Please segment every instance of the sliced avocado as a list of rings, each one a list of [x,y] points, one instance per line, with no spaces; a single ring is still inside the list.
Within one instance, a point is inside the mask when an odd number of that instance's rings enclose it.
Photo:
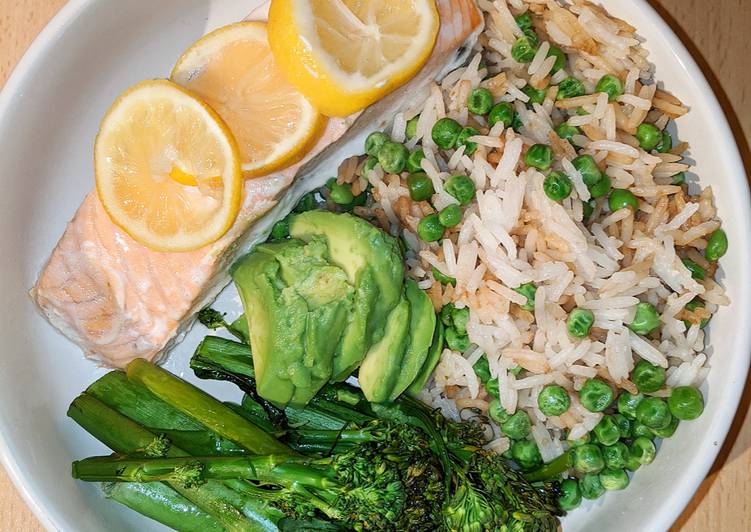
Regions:
[[[408,395],[416,396],[423,389],[430,378],[435,368],[439,361],[443,351],[444,337],[444,326],[442,322],[438,320],[433,339],[428,355],[419,373],[407,390]]]
[[[388,316],[382,339],[370,348],[359,369],[358,381],[367,400],[371,402],[379,403],[388,401],[397,382],[402,368],[402,362],[409,337],[410,319],[410,305],[405,296]]]
[[[410,304],[410,326],[409,337],[397,382],[391,393],[390,400],[393,401],[397,398],[409,387],[420,372],[427,358],[433,340],[436,323],[436,315],[432,302],[425,292],[421,290],[414,280],[408,279],[405,285],[405,295]]]
[[[325,238],[331,263],[342,268],[355,288],[354,306],[334,360],[332,381],[344,380],[357,368],[369,347],[382,338],[387,318],[401,298],[403,279],[403,264],[397,241],[361,218],[346,214],[339,214],[323,211],[310,211],[290,218],[291,237],[309,241],[317,236]]]

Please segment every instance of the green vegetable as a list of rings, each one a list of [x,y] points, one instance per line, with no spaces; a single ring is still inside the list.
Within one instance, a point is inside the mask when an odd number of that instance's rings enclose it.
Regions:
[[[502,102],[495,105],[490,111],[488,117],[488,125],[492,128],[499,122],[504,124],[504,128],[510,127],[516,115],[513,105],[507,102]]]
[[[631,433],[631,420],[622,414],[618,413],[612,415],[612,417],[618,427],[622,438],[628,438]]]
[[[551,45],[547,55],[547,57],[556,57],[551,73],[554,75],[566,66],[567,58],[565,53],[559,48],[555,46]]]
[[[590,473],[583,476],[579,481],[579,485],[583,498],[590,500],[594,500],[600,497],[605,493],[605,489],[602,485],[598,474]]]
[[[689,386],[681,386],[673,389],[671,394],[667,401],[670,412],[674,417],[680,420],[692,420],[697,418],[702,414],[704,407],[704,401],[702,393],[697,388]]]
[[[432,139],[437,146],[445,150],[452,149],[455,145],[463,128],[458,122],[450,118],[442,118],[435,123],[431,132]]]
[[[665,153],[669,152],[672,148],[672,139],[670,135],[667,130],[663,130],[662,132],[660,141],[656,147],[655,146],[655,151],[659,153]]]
[[[283,219],[278,221],[273,225],[270,235],[270,240],[275,242],[283,240],[289,237],[289,221],[287,217]],[[200,314],[199,317],[199,321],[203,323],[200,319]]]
[[[411,199],[415,201],[422,201],[429,200],[435,192],[432,181],[423,171],[410,174],[407,178],[407,185]]]
[[[706,259],[710,261],[716,261],[726,254],[728,247],[728,239],[725,231],[721,229],[718,229],[711,233],[707,240],[707,246],[705,252]]]
[[[608,175],[603,173],[600,180],[589,188],[590,193],[593,199],[599,198],[607,195],[611,189],[611,180]]]
[[[648,465],[653,461],[656,455],[656,449],[654,443],[649,439],[642,436],[635,438],[630,447],[630,453],[632,457],[642,465]]]
[[[594,200],[590,200],[588,201],[583,203],[582,207],[583,211],[583,220],[586,220],[585,221],[591,217],[594,211],[595,202]]]
[[[688,303],[683,307],[688,311],[693,313],[699,308],[705,308],[705,303],[701,298],[697,296]],[[702,318],[699,324],[700,328],[704,328],[708,323],[710,318]],[[684,320],[684,323],[687,329],[693,324],[687,320]]]
[[[372,133],[366,138],[365,145],[365,152],[369,155],[377,158],[382,147],[385,143],[390,141],[390,138],[385,133],[378,131]]]
[[[378,161],[377,157],[372,156],[368,155],[363,166],[364,175],[366,176],[378,165]]]
[[[444,285],[448,285],[450,284],[454,286],[456,285],[456,278],[445,275],[438,270],[434,267],[432,267],[432,272],[435,280]]]
[[[495,398],[499,398],[499,382],[497,378],[491,379],[484,383],[485,385],[486,392],[490,395]]]
[[[460,205],[466,205],[470,203],[475,196],[476,188],[474,181],[470,178],[464,175],[456,175],[449,178],[444,184],[444,188],[447,193],[457,199]]]
[[[379,164],[385,172],[392,174],[399,174],[405,169],[407,160],[409,153],[406,147],[402,144],[389,141],[382,145],[377,155]]]
[[[561,482],[560,487],[560,494],[558,500],[559,505],[563,511],[571,511],[577,508],[581,504],[582,496],[578,482],[574,479],[570,478]]]
[[[232,324],[228,324],[225,320],[223,314],[209,307],[207,307],[198,312],[197,318],[200,323],[211,330],[224,329],[243,342],[247,342],[247,337],[244,332],[240,330]],[[285,227],[279,230],[277,234],[281,234],[282,230],[286,229],[286,233],[285,237],[288,236],[288,222]],[[274,227],[275,228],[281,222],[277,222]],[[272,228],[272,235],[274,231]]]
[[[505,422],[501,423],[500,428],[505,435],[514,440],[520,440],[526,438],[529,434],[531,430],[531,422],[528,415],[523,411],[519,410],[508,418]]]
[[[640,461],[636,458],[629,452],[629,456],[627,460],[626,461],[625,469],[626,469],[633,472],[637,471],[641,466],[642,465]]]
[[[624,89],[622,81],[613,75],[607,74],[600,79],[596,85],[595,92],[601,93],[603,92],[608,94],[608,98],[611,103],[624,93]]]
[[[625,443],[619,441],[611,445],[602,447],[601,449],[606,469],[607,468],[616,469],[625,467],[626,464],[629,457],[629,449]]]
[[[572,160],[572,164],[582,176],[583,182],[587,187],[591,187],[600,181],[603,177],[603,175],[593,158],[589,155],[580,155]]]
[[[465,352],[469,348],[470,344],[468,336],[460,333],[453,327],[449,327],[445,329],[445,339],[446,343],[451,350],[461,352]]]
[[[445,228],[440,222],[438,214],[430,214],[422,219],[418,224],[417,231],[419,238],[426,242],[432,242],[437,241],[443,238]]]
[[[451,204],[443,209],[439,212],[439,221],[443,226],[448,228],[453,227],[457,225],[461,222],[462,216],[462,211],[460,206],[455,204]]]
[[[658,144],[661,141],[662,135],[660,130],[652,124],[647,123],[643,123],[637,127],[636,137],[641,148],[648,152],[654,149]]]
[[[621,432],[619,427],[612,416],[606,415],[600,421],[594,428],[593,431],[599,443],[606,447],[614,444],[621,438]]]
[[[480,132],[474,128],[470,127],[465,127],[461,131],[456,144],[457,149],[462,146],[465,146],[464,154],[471,156],[475,152],[477,148],[477,144],[468,140],[471,137],[476,136],[480,134]]]
[[[643,394],[640,393],[635,395],[624,391],[619,395],[617,405],[619,413],[632,420],[636,420],[636,410],[639,404],[644,398]]]
[[[579,398],[582,405],[588,410],[592,412],[601,412],[607,408],[612,402],[614,398],[612,388],[602,380],[596,378],[592,378],[586,380],[582,388],[579,393]]]
[[[581,135],[582,133],[580,129],[576,126],[572,126],[565,122],[561,122],[555,129],[556,134],[561,138],[565,139],[573,143],[572,138],[576,135]]]
[[[511,447],[511,458],[524,470],[530,470],[540,466],[542,463],[542,458],[536,443],[530,440],[518,440],[520,441],[515,441]]]
[[[664,400],[656,397],[646,397],[639,405],[636,412],[637,416],[637,421],[652,429],[659,429],[664,428],[669,425],[671,418],[671,414],[667,404]]]
[[[670,423],[666,427],[659,429],[652,429],[652,433],[657,437],[664,439],[671,438],[676,431],[680,421],[676,416],[672,416]]]
[[[575,77],[569,76],[560,82],[558,92],[556,99],[559,100],[582,96],[586,94],[586,90],[582,82]]]
[[[646,393],[652,393],[657,391],[664,385],[666,378],[665,369],[659,366],[650,363],[644,360],[640,360],[635,366],[634,370],[632,371],[630,380],[637,386],[639,392]]]
[[[705,269],[695,262],[685,257],[682,261],[684,265],[691,273],[692,278],[698,280],[704,280],[706,276]]]
[[[537,89],[531,85],[527,84],[520,90],[529,97],[528,104],[542,104],[545,100],[547,93],[547,89]]]
[[[524,310],[530,311],[534,311],[535,305],[535,296],[537,288],[533,283],[524,283],[513,290],[526,297],[527,299],[526,303],[519,306]]]
[[[644,437],[650,439],[654,436],[653,430],[639,421],[635,421],[632,425],[632,432],[631,436],[635,438],[636,437]]]
[[[470,112],[479,115],[484,115],[488,113],[493,106],[493,94],[486,88],[476,88],[469,94],[467,101],[467,107]]]
[[[537,50],[537,42],[528,35],[525,34],[517,39],[512,46],[511,50],[512,58],[519,63],[530,63],[533,59]]]
[[[568,410],[570,406],[570,398],[567,391],[562,387],[558,385],[546,385],[541,391],[538,396],[538,406],[541,412],[547,416],[559,416]]]
[[[573,186],[571,181],[567,175],[560,171],[551,171],[546,177],[543,183],[543,189],[546,195],[553,201],[561,201],[567,198],[571,194]]]
[[[598,473],[604,466],[604,459],[600,447],[595,444],[588,443],[574,448],[573,451],[573,466],[579,473]]]
[[[491,378],[491,374],[487,357],[484,353],[474,364],[473,369],[479,380],[484,384],[488,382]]]
[[[629,483],[629,477],[625,470],[621,468],[615,469],[611,468],[607,468],[599,473],[600,484],[608,491],[625,489]]]
[[[531,29],[533,26],[533,20],[531,15],[528,11],[514,18],[518,26],[523,30]]]
[[[542,170],[547,170],[551,166],[553,159],[553,154],[552,149],[550,146],[543,144],[537,144],[530,146],[525,155],[524,161],[527,166],[536,168]]]
[[[674,185],[683,185],[686,181],[686,176],[685,172],[678,172],[680,173],[676,174],[672,177],[671,184]]]
[[[345,205],[350,203],[354,200],[354,196],[352,192],[351,185],[347,183],[338,184],[334,179],[330,186],[330,196],[333,202],[340,205]]]
[[[625,189],[613,189],[609,197],[609,201],[608,205],[612,213],[624,208],[631,208],[634,213],[639,209],[638,201],[633,193]]]
[[[627,326],[635,333],[642,335],[647,335],[659,327],[659,315],[656,309],[651,303],[645,302],[637,303],[636,309],[636,313],[633,321]]]
[[[594,321],[594,313],[590,310],[586,309],[574,308],[570,313],[567,320],[567,330],[571,336],[579,338],[584,338],[588,336]]]
[[[406,168],[409,172],[413,173],[422,172],[421,162],[425,157],[424,151],[421,148],[416,150],[410,154],[407,160]]]
[[[506,422],[510,417],[506,410],[501,406],[500,399],[496,398],[490,401],[488,408],[488,414],[490,418],[494,421],[499,424]]]
[[[417,127],[419,120],[420,116],[418,115],[408,120],[406,126],[405,133],[407,140],[412,140],[415,136],[417,132]]]

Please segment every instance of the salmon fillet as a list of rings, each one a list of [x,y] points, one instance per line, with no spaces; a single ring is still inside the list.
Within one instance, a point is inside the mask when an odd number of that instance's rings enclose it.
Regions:
[[[216,242],[196,251],[181,253],[157,252],[144,247],[112,223],[94,190],[87,195],[42,270],[31,296],[45,318],[64,335],[81,347],[85,355],[106,365],[121,368],[134,358],[158,360],[188,332],[198,310],[210,303],[229,282],[228,266],[266,237],[274,222],[287,214],[304,194],[323,185],[345,158],[361,153],[364,139],[369,132],[385,127],[396,113],[413,106],[418,95],[426,96],[429,83],[464,63],[481,29],[483,20],[474,0],[437,0],[442,25],[432,55],[419,74],[410,82],[359,114],[342,119],[330,119],[323,134],[309,154],[298,164],[267,176],[246,181],[242,208],[231,230]]]

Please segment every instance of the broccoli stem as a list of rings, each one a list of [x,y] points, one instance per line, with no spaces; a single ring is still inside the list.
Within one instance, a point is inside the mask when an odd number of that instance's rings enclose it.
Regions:
[[[142,359],[134,359],[126,368],[128,378],[144,386],[161,400],[182,411],[218,435],[239,445],[254,454],[263,454],[292,453],[290,449],[262,429],[241,416],[228,407],[205,392],[168,372]]]
[[[530,472],[525,474],[524,477],[527,481],[532,482],[544,481],[554,479],[563,473],[569,470],[572,466],[572,455],[571,451],[567,451],[550,462]]]
[[[106,497],[126,506],[139,513],[171,528],[181,532],[221,532],[225,529],[219,521],[193,504],[174,490],[163,483],[112,483],[104,486],[104,492]]]
[[[157,430],[147,427],[147,431],[158,432],[166,436],[168,440],[190,454],[196,456],[225,456],[246,455],[247,451],[230,441],[222,438],[211,432],[206,430],[187,431],[173,430]]]

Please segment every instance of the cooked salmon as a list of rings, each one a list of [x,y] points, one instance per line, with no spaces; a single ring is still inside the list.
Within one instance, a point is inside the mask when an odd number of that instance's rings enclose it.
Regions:
[[[342,119],[331,119],[316,145],[301,163],[270,175],[246,181],[242,210],[230,231],[217,242],[192,252],[170,253],[153,251],[138,243],[111,222],[94,191],[89,193],[71,221],[43,269],[31,295],[44,316],[63,334],[82,348],[85,355],[108,366],[123,367],[134,358],[158,360],[184,335],[193,323],[196,312],[211,302],[229,282],[228,267],[239,257],[265,239],[274,221],[287,214],[304,194],[323,185],[342,160],[361,152],[364,139],[369,132],[383,128],[399,112],[414,106],[417,95],[426,94],[428,85],[465,61],[482,27],[483,20],[474,0],[437,0],[441,25],[435,47],[430,58],[419,74],[407,84],[359,114]]]

